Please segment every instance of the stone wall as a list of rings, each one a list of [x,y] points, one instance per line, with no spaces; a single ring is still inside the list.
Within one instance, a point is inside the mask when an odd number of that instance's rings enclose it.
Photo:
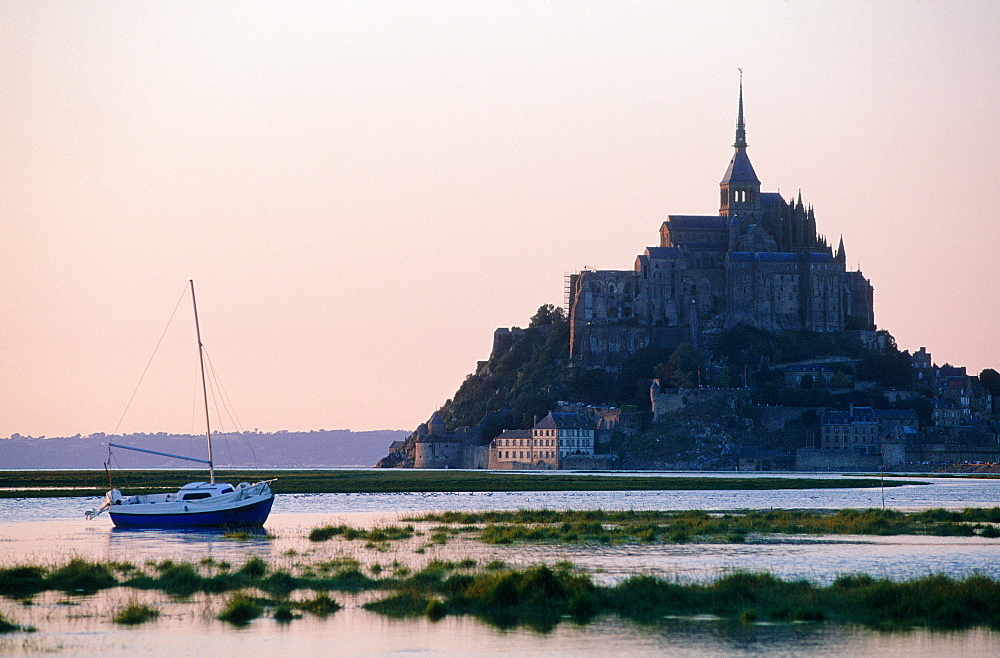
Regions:
[[[732,389],[712,389],[708,388],[692,389],[660,389],[658,394],[656,388],[651,388],[651,402],[654,421],[659,419],[666,414],[678,411],[689,404],[703,403],[714,399],[733,396],[736,392]]]
[[[479,446],[470,445],[463,447],[461,469],[489,469],[490,451],[489,445]]]
[[[868,455],[850,450],[803,448],[796,451],[796,470],[803,471],[879,471],[882,466],[882,455]]]
[[[1000,446],[976,446],[949,444],[936,444],[926,443],[920,445],[915,449],[907,451],[907,461],[921,463],[926,461],[931,464],[957,462],[1000,462]]]
[[[817,418],[821,418],[827,407],[799,407],[777,406],[759,406],[756,409],[760,425],[768,432],[777,432],[785,429],[785,426],[790,422],[801,420],[803,415],[807,412],[811,410],[815,412]]]
[[[614,470],[617,466],[617,455],[609,455],[566,455],[560,459],[560,470]]]
[[[415,443],[414,468],[461,468],[463,463],[464,445],[456,441],[442,440],[436,437],[422,437],[417,439]]]

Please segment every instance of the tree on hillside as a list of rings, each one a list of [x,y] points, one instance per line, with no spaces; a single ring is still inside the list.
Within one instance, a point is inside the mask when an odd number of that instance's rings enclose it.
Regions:
[[[913,370],[910,354],[906,351],[897,351],[893,349],[888,349],[883,354],[873,353],[861,359],[856,370],[857,379],[874,382],[885,387],[894,388],[907,388],[913,381]]]
[[[843,389],[850,386],[850,381],[849,379],[842,370],[838,369],[831,378],[829,384],[831,389]]]
[[[705,363],[705,356],[691,345],[683,342],[669,357],[669,361],[675,368],[674,378],[679,387],[690,388],[697,384],[699,377],[699,372]]]
[[[981,371],[979,375],[979,380],[981,385],[994,396],[1000,395],[1000,373],[993,369],[988,368]]]
[[[533,328],[565,322],[566,318],[564,310],[560,307],[550,304],[542,304],[530,320],[529,328]]]

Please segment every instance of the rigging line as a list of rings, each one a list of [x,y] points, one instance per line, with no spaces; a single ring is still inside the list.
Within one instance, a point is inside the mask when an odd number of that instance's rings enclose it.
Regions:
[[[119,421],[111,435],[116,435],[130,407],[155,356],[164,338],[181,303],[186,295],[187,288],[186,284],[180,298],[178,300],[157,343],[149,360],[146,365]]]
[[[208,366],[207,379],[206,377],[207,387],[206,391],[211,394],[212,405],[210,405],[216,414],[217,428],[214,435],[223,439],[229,458],[229,462],[230,466],[235,466],[235,460],[232,454],[231,447],[224,431],[227,426],[222,415],[221,409],[224,407],[220,402],[221,394],[219,393],[215,373],[212,367],[204,346],[201,347],[202,354]]]
[[[222,384],[221,379],[217,374],[210,356],[206,348],[205,351],[205,357],[209,367],[213,386],[217,387],[220,395],[221,404],[230,420],[234,425],[238,431],[243,432],[243,427],[229,397]]]
[[[223,407],[238,432],[241,439],[250,451],[255,469],[258,467],[256,455],[251,443],[247,440],[244,432],[244,428],[239,418],[228,394],[225,390],[220,377],[216,373],[210,355],[206,349],[204,353],[209,366],[213,386],[218,388]]]
[[[109,445],[109,462],[113,460],[114,462],[114,468],[121,472],[121,478],[124,482],[124,487],[125,491],[133,490],[131,483],[126,470],[121,466],[116,456],[112,455],[111,448]]]
[[[231,466],[235,466],[235,460],[232,454],[232,450],[225,432],[221,431],[226,427],[220,410],[222,407],[217,396],[218,392],[215,380],[209,380],[209,388],[217,418],[219,428],[215,434],[223,439],[229,458]],[[210,370],[211,367],[209,362]]]

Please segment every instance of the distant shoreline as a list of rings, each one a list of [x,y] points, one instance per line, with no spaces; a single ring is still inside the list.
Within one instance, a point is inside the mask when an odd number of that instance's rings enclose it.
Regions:
[[[908,483],[895,480],[882,481],[876,477],[845,477],[837,478],[713,475],[580,474],[563,472],[526,473],[475,471],[397,470],[216,470],[217,479],[236,482],[278,478],[272,489],[277,493],[369,493],[557,491],[702,490],[756,490],[870,488],[899,486]],[[80,497],[103,496],[108,487],[107,476],[103,470],[0,471],[0,498]],[[205,475],[203,471],[187,470],[131,470],[112,473],[112,485],[128,494],[155,489],[173,489]]]

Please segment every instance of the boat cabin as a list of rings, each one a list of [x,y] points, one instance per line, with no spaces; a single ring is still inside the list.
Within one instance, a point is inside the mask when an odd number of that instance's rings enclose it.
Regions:
[[[178,492],[178,499],[182,501],[190,501],[201,500],[224,494],[233,493],[234,489],[232,485],[225,483],[220,483],[212,484],[204,482],[195,482],[184,485]]]

